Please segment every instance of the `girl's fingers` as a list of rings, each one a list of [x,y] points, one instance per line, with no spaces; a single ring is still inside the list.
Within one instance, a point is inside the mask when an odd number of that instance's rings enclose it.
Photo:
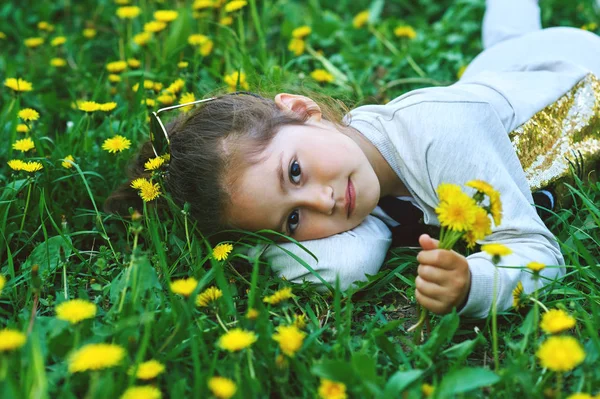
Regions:
[[[427,296],[422,293],[418,290],[415,291],[415,296],[418,302],[424,307],[430,311],[436,314],[442,314],[447,313],[447,305],[440,301],[436,299]]]
[[[432,299],[440,301],[444,299],[445,295],[443,288],[437,284],[426,280],[419,275],[416,278],[415,283],[417,291],[426,296]]]
[[[439,241],[433,238],[426,234],[422,234],[419,238],[419,243],[423,249],[424,250],[430,250],[437,249],[439,245]]]
[[[453,265],[452,252],[447,250],[433,249],[435,250],[425,250],[420,252],[417,256],[417,260],[420,264],[424,264],[431,265],[445,269],[452,269]]]
[[[445,269],[426,264],[419,264],[417,271],[418,275],[423,279],[427,281],[442,286],[449,278],[449,273]]]

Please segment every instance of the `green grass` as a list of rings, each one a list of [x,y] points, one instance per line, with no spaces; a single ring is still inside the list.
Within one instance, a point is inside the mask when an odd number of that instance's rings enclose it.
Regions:
[[[194,20],[191,8],[183,2],[139,0],[142,14],[130,22],[118,19],[113,1],[4,2],[0,7],[0,25],[7,38],[1,39],[0,78],[20,77],[32,83],[34,90],[17,96],[5,87],[0,94],[0,131],[5,142],[0,151],[0,272],[8,280],[0,296],[0,328],[10,327],[28,334],[24,347],[0,354],[0,396],[4,398],[86,397],[93,398],[118,397],[131,385],[147,385],[126,373],[129,368],[152,358],[165,363],[168,371],[151,382],[167,397],[210,397],[206,381],[215,374],[233,379],[239,388],[236,397],[315,397],[322,378],[345,383],[349,397],[422,397],[421,384],[434,384],[436,398],[451,397],[565,397],[574,392],[598,393],[600,386],[600,287],[600,185],[585,175],[566,188],[572,202],[551,219],[551,230],[557,235],[568,266],[568,277],[534,294],[545,307],[565,309],[578,319],[575,329],[566,333],[583,344],[587,358],[578,368],[560,375],[541,367],[534,354],[545,338],[535,321],[541,309],[529,298],[524,309],[499,314],[500,369],[493,368],[491,320],[461,320],[454,314],[432,318],[425,342],[416,344],[406,328],[415,322],[414,276],[415,252],[395,248],[381,272],[359,288],[325,297],[306,285],[292,287],[296,297],[280,305],[265,305],[263,298],[290,284],[276,277],[264,262],[247,263],[240,242],[226,262],[215,261],[191,221],[175,207],[160,214],[148,207],[139,222],[103,214],[101,205],[110,192],[125,180],[124,169],[140,143],[145,140],[148,108],[140,101],[158,96],[155,92],[130,88],[147,78],[167,86],[179,77],[186,81],[184,92],[194,92],[197,99],[224,88],[223,76],[243,68],[252,90],[312,90],[344,100],[349,105],[384,102],[412,89],[455,82],[457,71],[481,51],[480,24],[484,8],[483,0],[309,1],[250,1],[229,27],[219,25],[219,9]],[[96,372],[68,373],[70,351],[92,342],[116,343],[126,349],[125,359],[116,367]],[[542,2],[544,25],[580,26],[600,19],[592,0]],[[292,358],[278,358],[282,351],[272,337],[277,326],[289,324],[299,314],[307,315],[306,335],[301,350]],[[224,293],[214,306],[203,308],[169,290],[169,281],[190,276],[200,281],[195,293],[214,285]],[[155,9],[178,9],[180,16],[144,48],[131,44],[131,36],[141,31]],[[55,306],[68,298],[87,298],[99,308],[96,317],[74,326],[55,317]],[[29,106],[42,116],[30,126],[36,150],[23,154],[11,149],[12,142],[25,135],[17,132],[18,110]],[[232,354],[216,346],[226,327],[253,330],[259,338],[249,349]],[[287,48],[293,28],[303,25],[312,26],[307,53],[295,57]],[[134,57],[142,61],[142,67],[121,72],[121,83],[109,83],[106,63]],[[73,105],[78,100],[115,101],[119,105],[113,112],[85,114]],[[103,141],[119,132],[134,142],[130,149],[114,155],[101,149]],[[214,41],[213,53],[203,58],[186,40],[191,33],[204,33]],[[11,171],[5,161],[15,158],[41,161],[45,169],[33,174]],[[401,24],[413,25],[419,36],[410,41],[393,37],[393,28]],[[332,84],[317,84],[309,75],[316,68],[325,68],[337,78]],[[371,23],[360,29],[352,28],[352,17],[364,9],[371,9]],[[24,38],[42,36],[47,42],[36,50],[24,47]],[[73,154],[77,166],[67,170],[61,166],[62,157]],[[48,66],[52,57],[65,58],[67,66],[61,69]],[[68,39],[64,46],[51,47],[50,40],[60,34]],[[81,35],[85,27],[95,27],[98,36],[88,40]],[[52,34],[36,28],[41,20],[55,25]],[[260,311],[256,320],[245,318],[248,308]],[[186,69],[176,67],[180,59],[190,62]]]

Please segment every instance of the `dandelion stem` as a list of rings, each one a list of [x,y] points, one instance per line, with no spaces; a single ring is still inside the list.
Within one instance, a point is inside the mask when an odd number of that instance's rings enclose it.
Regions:
[[[544,311],[544,312],[548,312],[549,311],[547,307],[541,302],[536,298],[532,297],[529,298],[529,299],[541,307]]]
[[[117,313],[121,313],[123,307],[128,284],[130,277],[132,268],[134,267],[135,251],[137,247],[139,232],[140,232],[137,227],[134,231],[134,240],[133,245],[132,252],[129,265],[127,269],[126,278],[125,284],[122,291],[118,311]]]
[[[227,328],[222,321],[218,313],[219,312],[215,312],[215,315],[217,320],[219,324],[223,329],[226,332],[228,332],[228,330]]]
[[[492,334],[493,350],[495,370],[497,373],[499,369],[498,337],[497,326],[497,302],[498,280],[499,274],[498,269],[496,264],[494,264],[495,269],[494,274],[493,292],[492,303]]]
[[[248,366],[250,373],[251,379],[255,379],[256,378],[255,371],[253,366],[251,350],[250,348],[246,351],[248,360]]]
[[[65,300],[68,300],[69,297],[68,292],[67,276],[66,269],[66,262],[63,262],[63,272],[64,288],[64,292]]]
[[[24,224],[27,213],[30,200],[32,186],[34,182],[28,179],[29,180],[28,189],[24,211],[19,231],[19,238],[23,230]]]

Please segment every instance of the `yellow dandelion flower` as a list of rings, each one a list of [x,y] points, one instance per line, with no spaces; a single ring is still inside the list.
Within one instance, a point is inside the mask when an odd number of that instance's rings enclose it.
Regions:
[[[302,39],[292,38],[289,43],[288,48],[288,50],[294,53],[294,55],[299,56],[303,54],[305,50],[305,41]]]
[[[178,12],[174,10],[158,10],[154,12],[154,18],[158,21],[167,23],[170,22],[174,21],[178,16]]]
[[[238,73],[240,72],[236,71],[224,77],[224,81],[229,87],[230,91],[235,91],[239,82],[239,87],[245,90],[249,90],[249,86],[246,80],[246,75],[244,72]]]
[[[97,35],[97,31],[95,29],[91,28],[87,28],[82,31],[83,36],[88,39],[92,39],[93,38]]]
[[[65,59],[56,57],[57,58],[52,58],[50,61],[50,65],[54,67],[59,68],[63,67],[67,65],[67,63]]]
[[[189,62],[185,61],[181,61],[179,62],[178,62],[177,66],[179,67],[177,68],[183,69],[187,68],[189,66]]]
[[[130,186],[135,189],[139,189],[145,184],[152,184],[147,179],[143,178],[136,178],[138,179],[134,179],[131,183]]]
[[[216,398],[221,399],[228,399],[232,397],[236,393],[237,389],[236,384],[231,380],[227,378],[218,376],[215,376],[210,378],[208,382],[208,386],[211,391]]]
[[[165,366],[160,362],[156,360],[150,360],[139,364],[137,370],[136,374],[136,378],[143,380],[150,380],[155,378],[161,374],[165,371]],[[131,375],[133,372],[133,367],[128,370]]]
[[[23,108],[25,109],[21,109],[18,113],[18,117],[23,120],[26,121],[34,121],[39,119],[39,113],[35,110],[31,108]]]
[[[62,167],[65,168],[69,169],[73,167],[73,166],[70,162],[74,162],[75,162],[74,157],[71,155],[67,155],[63,160],[61,164]]]
[[[74,373],[88,371],[100,370],[113,367],[117,365],[122,361],[126,354],[125,349],[119,345],[113,344],[98,343],[94,344],[89,344],[84,346],[78,350],[70,357],[69,362],[68,369],[70,373]]]
[[[159,92],[163,87],[163,84],[159,82],[155,82],[152,88],[155,92]]]
[[[122,79],[120,75],[116,74],[109,74],[108,76],[108,80],[112,83],[116,83],[121,82]]]
[[[455,184],[447,183],[441,183],[436,189],[438,196],[440,202],[447,201],[456,196],[463,194],[462,190],[459,185]]]
[[[188,297],[192,294],[198,285],[198,281],[195,278],[191,277],[190,278],[186,278],[175,280],[170,283],[170,288],[173,293]]]
[[[232,0],[227,3],[224,8],[226,13],[229,13],[237,11],[241,9],[247,5],[247,1],[243,0]]]
[[[30,130],[28,126],[25,124],[20,123],[19,125],[18,123],[16,130],[20,133],[26,133]]]
[[[221,261],[227,259],[229,254],[233,249],[233,245],[228,243],[224,243],[216,246],[213,250],[213,257],[217,260]]]
[[[490,197],[490,211],[495,225],[497,226],[501,224],[502,214],[502,204],[500,200],[500,196],[501,195],[497,194],[495,195]]]
[[[2,276],[0,273],[0,293],[1,293],[4,287],[6,282],[6,279],[3,274]]]
[[[12,148],[17,151],[26,152],[30,150],[36,148],[32,139],[28,137],[29,138],[20,139],[13,143]]]
[[[134,58],[131,58],[127,60],[127,64],[130,68],[135,69],[139,68],[141,66],[141,62],[138,60]]]
[[[124,71],[127,67],[127,62],[122,60],[118,61],[109,62],[106,66],[107,71],[111,73],[120,73]]]
[[[48,31],[50,32],[54,30],[54,26],[50,24],[46,21],[39,21],[37,25],[38,29]]]
[[[538,273],[546,267],[546,265],[542,263],[533,261],[529,263],[526,266],[528,269],[534,272],[534,274]]]
[[[181,97],[179,103],[179,104],[183,104],[192,102],[196,100],[194,94],[192,93],[183,93]],[[189,105],[191,106],[180,107],[181,112],[186,112],[193,108],[193,105]]]
[[[478,240],[483,240],[487,236],[492,233],[491,225],[491,221],[488,216],[487,212],[482,208],[476,205],[475,212],[475,219],[472,225],[470,230],[466,233],[464,238],[469,248],[473,248]]]
[[[154,85],[154,81],[150,80],[144,80],[143,84],[144,88],[145,89],[149,90],[153,89]]]
[[[210,303],[214,302],[224,295],[223,294],[222,291],[216,287],[211,286],[198,295],[196,299],[196,305],[200,307],[207,307]]]
[[[149,386],[133,386],[128,388],[122,395],[119,399],[161,399],[162,397],[161,391],[155,386],[147,385]]]
[[[292,32],[292,37],[298,39],[302,39],[309,35],[312,31],[311,27],[306,25],[304,25],[294,29]]]
[[[323,69],[317,69],[310,73],[311,77],[318,82],[323,83],[330,83],[334,81],[334,76],[325,70]]]
[[[144,202],[149,202],[155,199],[160,196],[161,192],[160,191],[160,187],[158,183],[152,183],[144,179],[145,181],[139,189],[138,195],[141,197]]]
[[[565,311],[560,309],[552,309],[542,315],[542,319],[540,323],[540,327],[548,334],[553,334],[567,330],[572,328],[575,326],[576,322],[575,318],[570,315]]]
[[[206,36],[201,34],[193,34],[189,36],[187,40],[189,44],[194,46],[198,46],[204,43],[210,39]]]
[[[96,102],[92,101],[80,101],[82,102],[78,102],[77,106],[79,110],[89,113],[92,113],[99,110],[100,108],[100,104]]]
[[[448,228],[455,231],[469,231],[475,221],[477,205],[473,199],[464,193],[460,193],[441,202],[435,210],[436,213],[441,226]]]
[[[102,148],[110,153],[115,153],[123,151],[130,148],[131,144],[130,140],[120,135],[115,135],[114,137],[106,139],[103,144]]]
[[[144,166],[146,171],[155,170],[159,168],[164,164],[165,160],[161,157],[154,157],[156,158],[152,158],[145,162]]]
[[[173,95],[169,92],[164,92],[155,99],[163,105],[171,105],[173,104],[175,100],[175,96]]]
[[[366,10],[357,14],[353,19],[353,27],[357,29],[362,28],[367,22],[369,18],[369,12],[370,11]]]
[[[414,28],[410,26],[397,26],[394,30],[394,34],[396,37],[405,38],[411,39],[411,40],[417,37],[417,34]]]
[[[516,286],[513,290],[512,292],[513,300],[513,306],[515,309],[519,309],[523,307],[524,305],[523,306],[524,289],[521,281],[519,281]]]
[[[234,352],[239,351],[246,348],[250,346],[257,341],[258,338],[254,332],[243,330],[239,328],[231,329],[219,338],[218,345],[220,348],[226,350],[230,352]]]
[[[130,0],[114,0],[114,3],[118,5],[126,5],[130,3]]]
[[[67,321],[72,324],[76,324],[84,320],[94,318],[98,309],[95,304],[89,301],[81,299],[74,299],[64,302],[63,302],[56,306],[56,317],[61,320]]]
[[[594,399],[594,398],[591,394],[578,392],[580,393],[575,393],[568,396],[566,399]]]
[[[214,3],[213,0],[195,0],[192,7],[193,7],[194,10],[199,10],[203,9],[210,8],[214,7]]]
[[[246,314],[246,318],[247,318],[250,320],[254,320],[258,317],[259,313],[259,311],[253,308],[249,308]]]
[[[65,44],[67,40],[66,37],[62,36],[58,36],[54,38],[50,41],[51,46],[56,47]]]
[[[142,32],[135,35],[134,34],[133,41],[139,46],[145,46],[152,38],[152,34],[149,32]]]
[[[1,40],[5,40],[7,37],[5,33],[0,31],[0,38]]]
[[[199,48],[199,51],[201,55],[205,57],[209,55],[212,51],[214,44],[212,40],[210,39],[208,39],[208,40],[201,44]]]
[[[228,26],[232,25],[233,21],[233,18],[230,16],[225,16],[219,20],[219,24],[226,26]]]
[[[292,288],[290,287],[286,287],[277,291],[273,294],[264,298],[263,301],[266,303],[273,305],[279,304],[281,302],[291,298],[295,295],[292,294]]]
[[[20,78],[7,78],[4,82],[4,86],[5,86],[16,92],[24,92],[31,91],[33,90],[32,85],[33,84],[29,82]]]
[[[24,43],[26,47],[31,48],[36,48],[40,46],[44,43],[44,39],[40,37],[31,37],[33,38],[28,38],[24,40]]]
[[[125,6],[123,7],[119,7],[116,12],[116,15],[121,19],[131,19],[135,18],[141,14],[141,10],[140,7],[134,6]]]
[[[298,315],[294,315],[294,323],[293,321],[294,326],[295,326],[300,329],[304,329],[306,326],[307,325],[306,320],[306,315],[302,314]]]
[[[22,170],[31,173],[39,171],[43,169],[43,165],[39,162],[35,161],[27,161],[29,162],[24,162],[22,166]]]
[[[21,332],[17,330],[13,329],[6,328],[1,330],[0,331],[0,352],[6,352],[11,351],[17,349],[21,347],[25,344],[26,340],[26,336]]]
[[[461,78],[466,70],[467,69],[467,65],[462,65],[457,71],[456,75],[457,79],[461,79]]]
[[[512,250],[504,245],[502,244],[495,243],[493,244],[486,244],[481,247],[482,250],[490,255],[495,256],[506,256],[512,254]]]
[[[115,102],[106,102],[108,103],[103,103],[99,105],[99,110],[105,112],[109,112],[115,109],[117,105],[117,103]]]
[[[573,369],[583,362],[586,355],[582,346],[575,338],[568,336],[552,336],[542,343],[536,354],[542,366],[556,372],[565,372]]]
[[[141,101],[143,102],[140,103],[144,104],[149,107],[155,107],[156,103],[155,99],[147,98]]]
[[[280,349],[284,354],[290,357],[294,357],[295,353],[301,349],[306,333],[300,330],[294,325],[287,326],[278,326],[276,329],[277,333],[273,334],[272,338],[279,343]]]
[[[318,391],[319,397],[322,399],[347,399],[346,389],[346,385],[343,383],[330,380],[326,379],[322,379]]]
[[[179,93],[182,90],[185,85],[185,81],[182,79],[177,79],[170,85],[166,88],[166,91],[170,93],[175,94]]]
[[[12,170],[17,171],[24,170],[24,166],[27,164],[21,160],[17,159],[14,159],[7,162],[8,165]]]
[[[428,397],[432,395],[435,389],[433,386],[427,383],[425,383],[421,385],[421,390],[422,394],[426,397]]]
[[[149,22],[144,24],[144,29],[143,27],[144,32],[156,33],[161,31],[165,29],[166,27],[167,26],[165,22],[157,21],[151,21]]]

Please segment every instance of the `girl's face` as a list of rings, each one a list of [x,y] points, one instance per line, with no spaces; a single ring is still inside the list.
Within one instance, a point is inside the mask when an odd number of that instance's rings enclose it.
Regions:
[[[245,169],[243,173],[234,183],[232,201],[228,214],[231,223],[239,228],[250,230],[271,229],[293,237],[299,241],[322,238],[352,229],[361,223],[376,206],[380,195],[380,186],[377,176],[366,155],[356,142],[327,121],[309,121],[300,126],[286,126],[281,128],[261,155],[261,161]]]

